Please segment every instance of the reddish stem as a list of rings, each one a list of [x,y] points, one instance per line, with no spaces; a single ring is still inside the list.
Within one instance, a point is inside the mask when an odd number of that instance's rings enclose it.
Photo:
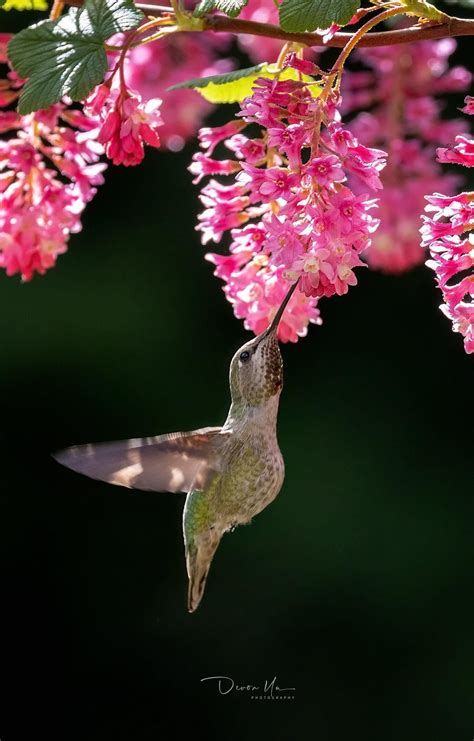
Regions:
[[[337,32],[332,38],[325,42],[322,34],[310,33],[293,33],[286,31],[275,25],[227,17],[222,15],[206,15],[203,19],[205,30],[269,37],[304,44],[308,46],[331,47],[343,48],[350,42],[354,34],[343,32]],[[367,33],[360,41],[357,47],[371,47],[395,45],[423,40],[474,35],[474,19],[464,19],[451,16],[446,23],[434,23],[428,22],[417,24],[408,28],[387,31]],[[167,7],[154,4],[142,4],[138,2],[137,7],[143,10],[149,15],[161,15]],[[66,5],[79,6],[83,5],[83,0],[64,0]]]
[[[64,0],[54,0],[54,2],[50,12],[50,20],[58,20],[63,10],[65,4]]]

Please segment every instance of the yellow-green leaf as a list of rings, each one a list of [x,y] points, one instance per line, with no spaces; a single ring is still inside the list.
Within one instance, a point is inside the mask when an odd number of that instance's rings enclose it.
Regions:
[[[259,72],[229,82],[219,83],[210,82],[206,87],[201,87],[195,88],[203,98],[212,103],[219,104],[240,102],[245,98],[251,95],[254,82],[258,78],[266,75],[265,64]]]
[[[217,104],[233,103],[240,102],[252,94],[252,89],[255,82],[259,77],[274,78],[278,73],[278,67],[274,64],[263,63],[247,70],[239,70],[222,75],[192,80],[173,86],[169,90],[188,88],[196,90],[209,102]],[[301,75],[293,68],[287,68],[279,73],[279,79],[285,80],[290,79],[299,80]],[[302,74],[301,79],[312,84],[311,90],[315,97],[319,96],[322,88],[310,77]]]
[[[425,0],[401,0],[407,9],[406,14],[438,22],[446,22],[450,17],[438,9],[430,3]]]
[[[48,3],[44,0],[5,0],[5,2],[0,5],[1,9],[8,11],[13,9],[22,11],[27,10],[46,11],[48,8]]]

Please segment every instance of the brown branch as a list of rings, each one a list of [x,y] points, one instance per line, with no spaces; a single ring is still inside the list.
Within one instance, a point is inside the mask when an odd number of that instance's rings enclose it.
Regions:
[[[314,33],[293,33],[283,30],[278,26],[219,15],[208,15],[202,19],[204,23],[204,30],[269,37],[286,41],[292,41],[310,46],[344,47],[352,38],[354,34],[343,32],[337,32],[332,38],[325,42],[322,35]],[[446,23],[420,23],[411,27],[397,30],[367,33],[359,42],[358,47],[386,46],[430,39],[436,39],[474,35],[474,19],[463,19],[455,17],[450,17]],[[161,6],[137,2],[137,7],[141,9],[149,16],[160,15],[168,8]],[[83,0],[64,0],[67,5],[81,6]],[[170,6],[169,13],[173,12]]]
[[[332,38],[324,43],[322,35],[314,33],[291,33],[273,25],[229,18],[222,16],[206,16],[205,27],[210,30],[270,37],[287,41],[292,41],[310,46],[344,47],[352,38],[353,34],[338,31]],[[413,26],[405,29],[368,33],[359,41],[358,46],[363,47],[383,46],[399,44],[429,39],[438,39],[457,36],[474,35],[474,20],[451,17],[447,23],[437,24],[426,23]]]

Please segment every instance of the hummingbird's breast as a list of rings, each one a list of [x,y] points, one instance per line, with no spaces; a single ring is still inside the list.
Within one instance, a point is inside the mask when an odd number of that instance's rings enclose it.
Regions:
[[[229,440],[220,496],[219,508],[230,524],[246,524],[273,501],[280,491],[284,478],[284,464],[274,431],[252,430],[248,434],[238,435]]]

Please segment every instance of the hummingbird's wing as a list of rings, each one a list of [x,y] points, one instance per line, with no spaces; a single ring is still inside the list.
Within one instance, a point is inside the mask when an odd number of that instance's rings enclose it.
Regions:
[[[228,433],[222,433],[220,427],[209,427],[194,431],[120,441],[74,446],[53,454],[54,458],[63,465],[77,472],[105,482],[143,490],[178,492],[187,492],[191,489],[203,489],[208,479],[218,468],[220,442],[226,437]]]

